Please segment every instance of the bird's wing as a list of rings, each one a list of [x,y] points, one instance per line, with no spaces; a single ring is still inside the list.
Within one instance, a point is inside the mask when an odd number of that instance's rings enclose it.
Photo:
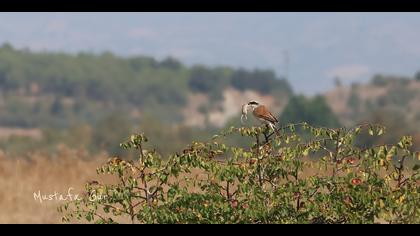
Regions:
[[[275,120],[275,124],[276,122],[277,124],[278,120],[271,112],[269,112],[271,117]]]
[[[254,109],[253,113],[256,117],[261,118],[270,122],[274,123],[278,122],[277,118],[263,105],[261,105]]]

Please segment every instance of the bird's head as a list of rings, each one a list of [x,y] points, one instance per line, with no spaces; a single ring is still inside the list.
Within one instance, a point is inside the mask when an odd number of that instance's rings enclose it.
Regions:
[[[259,104],[260,106],[259,102],[255,101],[256,100],[251,100],[250,103],[249,101],[247,105],[252,108],[254,108],[258,106]]]
[[[243,104],[242,108],[241,123],[244,124],[244,120],[247,120],[247,115],[248,109],[251,109],[252,111],[260,104],[257,101],[253,100],[251,100],[251,101],[245,104]]]

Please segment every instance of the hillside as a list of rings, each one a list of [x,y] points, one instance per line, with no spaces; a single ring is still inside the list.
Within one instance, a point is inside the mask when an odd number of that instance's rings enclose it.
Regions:
[[[416,131],[420,131],[416,128],[420,123],[420,112],[417,110],[420,105],[420,81],[413,78],[407,78],[391,76],[377,75],[366,84],[354,84],[348,87],[339,87],[325,93],[325,97],[332,110],[339,118],[343,124],[350,125],[366,120],[372,119],[375,116],[381,116],[384,120],[393,118],[385,115],[392,113],[394,117],[399,114],[403,114],[404,125],[410,126]]]
[[[129,113],[134,122],[146,113],[165,121],[203,126],[204,122],[190,121],[203,119],[193,114],[212,112],[209,123],[219,126],[232,116],[231,105],[225,104],[231,91],[242,97],[261,97],[286,98],[292,93],[290,86],[286,80],[278,78],[272,71],[260,70],[248,70],[225,67],[210,68],[200,65],[188,67],[173,58],[167,58],[161,61],[148,57],[141,56],[129,58],[120,58],[108,52],[98,55],[82,53],[75,55],[56,53],[34,53],[27,50],[16,50],[6,44],[0,48],[0,126],[35,127],[46,125],[65,128],[72,122],[83,122],[94,123],[108,112],[119,111]],[[228,110],[224,113],[216,112],[219,110]]]
[[[253,99],[257,99],[269,105],[278,113],[293,93],[287,80],[277,77],[273,71],[256,69],[246,70],[242,68],[221,67],[209,67],[202,65],[186,66],[174,58],[167,58],[160,61],[146,56],[137,56],[125,58],[106,52],[99,54],[82,53],[74,54],[67,54],[56,52],[32,52],[28,50],[18,50],[5,43],[0,49],[0,128],[7,131],[0,136],[0,148],[22,152],[47,145],[51,151],[53,146],[63,142],[71,146],[86,147],[92,151],[106,149],[110,152],[119,152],[117,144],[130,131],[141,129],[149,129],[154,139],[162,141],[174,136],[179,143],[171,141],[177,147],[182,146],[196,136],[208,137],[208,129],[223,127],[230,120],[238,115],[240,104]]]
[[[349,86],[341,86],[313,98],[294,95],[292,89],[287,80],[277,77],[273,71],[267,70],[224,67],[209,67],[202,65],[186,66],[174,58],[167,58],[160,61],[147,56],[119,57],[109,52],[98,54],[81,53],[77,54],[70,54],[47,52],[32,52],[28,50],[17,50],[5,43],[0,49],[0,128],[3,132],[0,136],[0,149],[23,152],[44,147],[55,151],[54,146],[63,143],[72,147],[86,148],[91,151],[106,150],[113,153],[121,152],[117,144],[128,133],[138,130],[148,131],[156,142],[170,142],[164,147],[172,151],[195,139],[204,139],[209,137],[209,133],[229,125],[239,125],[239,117],[240,105],[252,99],[258,100],[268,106],[280,118],[281,122],[291,122],[303,119],[316,125],[325,126],[352,125],[365,121],[382,123],[398,135],[409,134],[420,137],[420,112],[416,109],[420,103],[420,80],[415,78],[404,78],[396,76],[377,75],[368,83]],[[390,137],[384,136],[385,141],[395,141]],[[288,114],[283,113],[286,108]]]

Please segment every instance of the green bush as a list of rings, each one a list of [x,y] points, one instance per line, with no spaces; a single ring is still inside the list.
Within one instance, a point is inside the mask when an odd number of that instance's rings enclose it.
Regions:
[[[121,147],[138,151],[138,159],[134,161],[125,161],[117,157],[111,159],[97,170],[98,174],[113,175],[119,180],[113,184],[106,184],[95,181],[87,182],[84,197],[61,206],[58,210],[64,213],[63,221],[82,219],[97,223],[118,223],[127,216],[133,223],[373,223],[377,222],[400,223],[420,223],[419,165],[414,163],[420,153],[410,151],[412,144],[412,137],[404,136],[395,145],[381,145],[360,148],[353,143],[363,131],[375,137],[384,134],[384,126],[366,124],[357,126],[351,129],[341,128],[336,129],[312,127],[305,123],[288,125],[280,128],[280,136],[269,135],[266,139],[260,137],[265,129],[260,127],[244,128],[230,128],[218,135],[214,136],[210,143],[194,142],[181,152],[173,154],[166,162],[156,151],[145,149],[144,144],[149,141],[144,134],[133,134]],[[255,140],[251,146],[244,148],[226,145],[224,141],[227,137],[239,135],[246,139]],[[304,137],[295,132],[298,126],[307,133]]]

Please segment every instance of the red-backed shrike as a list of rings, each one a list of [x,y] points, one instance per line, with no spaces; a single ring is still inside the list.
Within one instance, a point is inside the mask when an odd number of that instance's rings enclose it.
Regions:
[[[270,128],[278,135],[279,135],[278,131],[276,128],[276,123],[278,123],[277,119],[265,106],[254,100],[253,100],[242,106],[242,111],[241,122],[244,123],[243,119],[245,118],[246,121],[247,117],[247,113],[250,108],[254,117],[263,124],[267,125]]]

